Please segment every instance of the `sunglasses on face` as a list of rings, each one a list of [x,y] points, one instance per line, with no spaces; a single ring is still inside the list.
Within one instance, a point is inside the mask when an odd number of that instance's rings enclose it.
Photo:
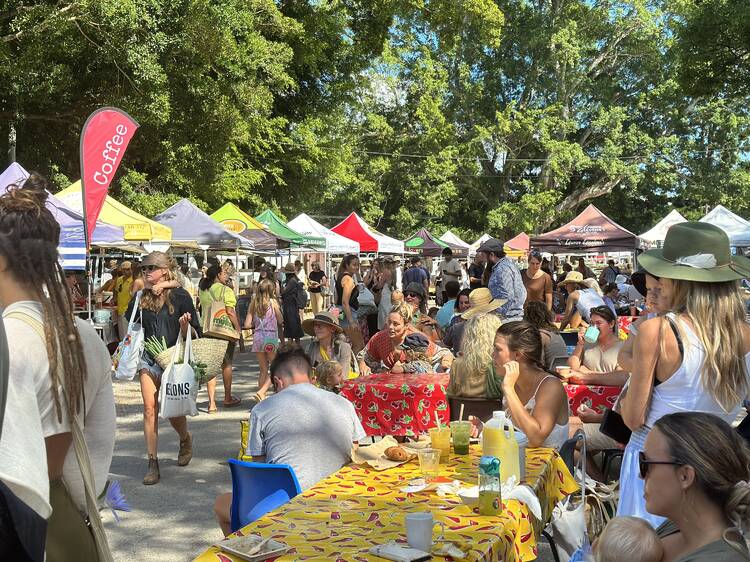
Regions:
[[[420,298],[422,297],[418,294],[413,292],[405,292],[404,295],[407,298]]]
[[[142,269],[147,272],[151,272],[157,270],[162,269],[161,267],[154,265],[146,265],[148,266],[143,266]]]
[[[645,454],[642,450],[639,454],[639,470],[641,479],[645,479],[649,471],[649,465],[665,465],[680,466],[684,466],[684,463],[673,461],[658,461],[648,460],[645,456]]]

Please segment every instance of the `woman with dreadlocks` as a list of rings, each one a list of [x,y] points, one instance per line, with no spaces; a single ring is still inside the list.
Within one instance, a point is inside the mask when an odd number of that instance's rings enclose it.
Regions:
[[[200,319],[195,310],[193,300],[189,293],[183,288],[170,286],[170,281],[176,280],[177,264],[173,257],[162,252],[156,251],[148,255],[141,264],[145,277],[145,286],[141,293],[139,304],[140,311],[136,315],[142,326],[145,340],[154,337],[160,341],[163,337],[168,347],[176,345],[180,332],[186,336],[188,327],[192,326],[200,337],[201,333]],[[158,394],[161,381],[162,369],[148,351],[144,351],[139,368],[140,385],[144,404],[144,433],[148,456],[148,470],[143,480],[144,485],[156,484],[160,479],[160,475],[157,452],[158,430]],[[178,466],[186,466],[192,458],[192,435],[188,432],[186,416],[181,416],[168,419],[179,436],[180,444],[177,462]],[[137,296],[130,302],[125,316],[130,319]]]
[[[62,560],[100,560],[92,533],[101,530],[98,511],[87,506],[82,476],[72,442],[71,420],[80,415],[93,473],[95,493],[100,494],[105,486],[114,447],[115,413],[109,352],[89,323],[74,317],[72,301],[58,257],[60,226],[45,206],[47,181],[33,173],[21,189],[13,187],[0,197],[0,300],[4,325],[8,335],[10,387],[20,396],[32,399],[16,405],[17,415],[5,417],[5,421],[20,428],[30,437],[41,430],[47,454],[27,437],[14,443],[5,426],[0,444],[0,473],[15,473],[3,478],[20,498],[44,517],[49,516],[47,528],[46,559],[52,562]],[[45,487],[34,490],[24,489],[24,484],[41,472],[47,481]],[[91,531],[86,520],[93,521]]]

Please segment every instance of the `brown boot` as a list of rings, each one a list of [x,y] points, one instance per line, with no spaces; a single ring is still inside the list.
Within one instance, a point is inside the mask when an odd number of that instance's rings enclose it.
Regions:
[[[152,485],[158,483],[160,479],[160,473],[158,461],[158,458],[151,455],[149,455],[148,471],[143,480],[143,485]]]
[[[187,439],[180,441],[180,447],[178,455],[177,462],[178,466],[187,466],[192,458],[192,434],[188,433]]]

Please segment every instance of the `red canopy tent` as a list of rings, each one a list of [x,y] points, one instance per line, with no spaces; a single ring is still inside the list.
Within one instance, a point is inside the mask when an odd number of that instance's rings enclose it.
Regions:
[[[532,247],[538,250],[553,253],[578,252],[633,251],[642,247],[642,241],[633,233],[614,222],[593,205],[589,205],[586,209],[570,222],[550,232],[531,238],[530,243]]]
[[[528,252],[530,247],[530,238],[527,234],[523,232],[511,239],[505,242],[504,245],[512,249],[521,251]]]
[[[383,235],[372,228],[360,217],[356,213],[352,212],[347,218],[331,229],[335,233],[360,243],[360,252],[368,252],[404,254],[404,243],[399,240]]]

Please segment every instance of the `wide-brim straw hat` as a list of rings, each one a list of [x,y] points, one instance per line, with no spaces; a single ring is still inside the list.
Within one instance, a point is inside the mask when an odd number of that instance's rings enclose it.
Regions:
[[[574,270],[569,272],[563,280],[558,283],[558,285],[564,285],[570,283],[584,284],[583,274],[576,270]]]
[[[668,231],[662,248],[647,251],[638,256],[638,263],[650,274],[662,278],[699,282],[725,282],[750,277],[750,259],[731,255],[729,238],[723,230],[711,224],[700,222],[686,222],[673,225]]]
[[[469,310],[461,314],[461,317],[467,320],[475,316],[492,312],[499,308],[507,302],[507,299],[493,299],[490,290],[486,288],[476,288],[469,295]]]
[[[305,319],[302,323],[303,331],[309,335],[314,336],[314,323],[321,323],[332,327],[337,334],[343,332],[338,320],[334,315],[328,312],[319,312],[312,318]]]

